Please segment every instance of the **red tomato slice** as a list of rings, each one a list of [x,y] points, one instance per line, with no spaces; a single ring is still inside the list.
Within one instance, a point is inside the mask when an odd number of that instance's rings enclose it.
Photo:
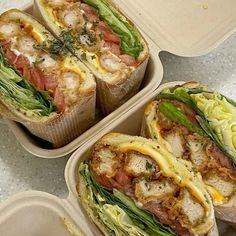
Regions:
[[[44,79],[45,89],[48,90],[55,91],[58,83],[57,82],[56,75],[52,74],[53,75],[44,75]]]
[[[57,88],[55,92],[54,101],[59,111],[63,112],[64,111],[66,106],[64,96],[62,92]]]
[[[97,16],[97,11],[93,8],[89,6],[89,5],[85,3],[81,3],[80,6],[80,8],[84,11],[86,15],[89,14],[94,14],[95,15],[96,14]]]
[[[30,63],[28,59],[24,56],[23,55],[19,55],[17,58],[16,62],[14,64],[17,69],[21,69],[26,67],[30,67]]]
[[[105,24],[104,22],[100,21],[97,26],[97,30],[104,35],[103,36],[104,41],[108,42],[112,42],[118,44],[120,43],[120,38],[113,33],[110,27]]]
[[[30,83],[34,85],[36,88],[40,90],[44,90],[44,78],[43,74],[40,70],[33,68],[32,67],[29,71],[29,75],[27,79]]]
[[[107,33],[103,32],[103,36],[105,37],[103,37],[104,41],[109,42],[115,43],[115,44],[119,45],[120,43],[120,38],[113,33]]]
[[[8,49],[4,52],[5,54],[5,56],[8,60],[9,64],[14,65],[15,65],[15,64],[17,60],[17,55],[16,55],[9,49]]]
[[[135,66],[136,65],[136,61],[135,58],[129,55],[125,54],[121,55],[119,57],[123,63],[124,62],[127,66]]]
[[[116,44],[111,42],[105,42],[103,46],[106,48],[108,48],[110,52],[116,55],[120,55],[121,53],[119,45]]]

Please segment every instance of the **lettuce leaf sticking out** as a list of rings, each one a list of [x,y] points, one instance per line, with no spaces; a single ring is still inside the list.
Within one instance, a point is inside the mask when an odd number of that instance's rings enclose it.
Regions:
[[[45,116],[49,116],[52,112],[56,111],[56,107],[53,104],[52,99],[46,91],[40,91],[36,89],[32,86],[25,80],[21,76],[17,70],[9,64],[4,56],[2,49],[0,47],[0,98],[11,107],[16,110],[21,112],[25,115],[31,118],[35,117],[39,118]]]
[[[200,128],[196,125],[190,120],[188,118],[184,113],[171,103],[169,102],[164,102],[159,105],[160,112],[171,121],[175,122],[184,126],[189,130],[193,132],[197,133],[202,136],[206,136],[206,133]]]
[[[82,190],[87,192],[86,199],[87,200],[83,199],[88,205],[92,210],[94,219],[99,221],[106,229],[110,235],[119,236],[127,235],[138,236],[172,236],[176,235],[171,229],[167,227],[162,225],[153,215],[137,207],[133,200],[119,191],[115,189],[111,191],[104,188],[97,183],[89,169],[87,162],[85,162],[80,164],[79,173],[83,178],[86,182],[86,190]]]
[[[108,1],[104,0],[83,0],[83,3],[84,2],[98,10],[100,17],[111,27],[113,31],[121,40],[121,49],[126,53],[136,58],[139,56],[143,49],[143,46],[140,40],[141,37],[137,30],[124,18],[116,8],[111,5],[109,5]]]
[[[187,88],[178,86],[173,89],[169,89],[165,90],[157,96],[157,99],[161,99],[163,98],[173,100],[177,100],[182,102],[188,105],[198,114],[196,118],[203,129],[207,134],[217,145],[225,154],[233,160],[234,164],[236,164],[236,103],[232,100],[226,97],[219,93],[206,90],[201,87],[193,88]]]

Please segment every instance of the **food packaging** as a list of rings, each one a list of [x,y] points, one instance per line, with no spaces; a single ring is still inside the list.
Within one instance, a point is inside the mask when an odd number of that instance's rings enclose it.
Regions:
[[[151,55],[144,81],[141,91],[114,112],[102,120],[86,132],[69,144],[59,149],[51,149],[41,144],[42,141],[32,136],[21,126],[14,122],[6,121],[6,122],[19,141],[27,150],[35,155],[47,158],[54,158],[66,155],[79,148],[70,158],[67,164],[65,172],[65,177],[69,193],[67,199],[61,199],[55,196],[42,192],[27,192],[18,194],[1,203],[0,206],[0,235],[9,236],[16,236],[20,235],[29,236],[56,235],[54,236],[75,235],[100,235],[100,233],[87,217],[79,202],[76,188],[78,176],[78,166],[87,156],[92,145],[100,138],[107,133],[111,131],[121,132],[133,135],[138,135],[140,131],[143,114],[146,105],[165,87],[171,87],[182,82],[174,82],[164,85],[157,89],[162,79],[163,69],[158,55],[161,50],[168,51],[183,56],[197,56],[208,52],[214,48],[236,30],[236,17],[235,12],[236,6],[236,2],[232,0],[218,0],[217,2],[212,0],[200,1],[191,0],[175,1],[150,0],[144,5],[142,0],[116,0],[115,2],[119,5],[146,34],[146,38],[149,43]],[[235,236],[235,229],[228,225],[218,221],[219,235],[230,236]],[[30,12],[31,8],[26,9]]]
[[[217,46],[236,30],[235,9],[236,2],[232,0],[225,1],[221,0],[216,2],[211,0],[197,2],[193,0],[185,0],[180,3],[177,1],[172,1],[150,0],[145,6],[141,0],[131,0],[127,1],[123,0],[115,0],[115,2],[120,8],[141,30],[149,45],[151,55],[140,91],[124,104],[109,115],[105,117],[88,130],[68,144],[60,148],[53,149],[46,143],[32,135],[19,124],[11,121],[6,122],[22,146],[28,151],[37,156],[48,158],[54,158],[64,156],[72,152],[78,148],[100,132],[108,125],[112,123],[134,106],[135,102],[140,101],[154,90],[160,85],[163,74],[163,68],[159,56],[160,51],[167,51],[182,56],[197,56],[202,55],[210,51]],[[33,7],[28,5],[25,10],[32,13]]]
[[[30,236],[34,235],[39,236],[47,234],[58,236],[70,235],[79,236],[102,235],[95,226],[88,218],[79,201],[77,191],[78,172],[79,164],[86,159],[93,144],[100,138],[107,133],[113,131],[136,135],[140,133],[141,124],[144,110],[146,105],[155,98],[158,93],[164,88],[173,86],[183,82],[174,82],[162,85],[159,89],[150,94],[141,102],[131,109],[121,118],[105,128],[101,132],[80,148],[71,156],[66,166],[65,173],[65,178],[69,193],[67,199],[61,199],[48,193],[32,191],[18,194],[0,204],[0,235],[9,236],[16,236],[21,235]],[[230,226],[220,221],[217,222],[219,233],[219,235],[230,236],[235,236],[235,229]]]

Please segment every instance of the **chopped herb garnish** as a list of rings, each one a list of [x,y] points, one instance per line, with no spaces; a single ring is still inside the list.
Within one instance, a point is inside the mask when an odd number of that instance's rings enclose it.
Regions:
[[[45,59],[43,58],[36,58],[36,59],[33,63],[35,67],[37,67],[43,62],[44,62]]]
[[[146,169],[148,170],[152,170],[153,168],[153,164],[148,161],[146,161]]]
[[[33,47],[36,49],[42,50],[46,52],[47,53],[49,53],[54,56],[65,56],[72,51],[73,53],[74,49],[73,45],[74,41],[72,35],[70,31],[65,31],[63,30],[60,35],[60,38],[64,41],[62,42],[56,39],[50,40],[46,41],[48,42],[44,42],[41,44],[35,44]]]
[[[85,61],[87,60],[87,56],[86,53],[82,53],[81,55],[81,59]]]

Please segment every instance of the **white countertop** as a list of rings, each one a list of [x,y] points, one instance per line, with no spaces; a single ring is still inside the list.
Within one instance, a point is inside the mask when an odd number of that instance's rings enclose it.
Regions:
[[[0,10],[1,12],[8,9],[13,8],[20,8],[27,5],[28,4],[32,3],[34,1],[32,0],[11,0],[5,1],[7,0],[0,0]]]
[[[56,195],[60,197],[65,197],[67,194],[67,190],[64,179],[64,169],[68,158],[54,159],[44,159],[35,157],[24,150],[16,140],[6,125],[0,123],[0,200],[3,200],[15,193],[27,190],[39,190],[48,192]],[[235,91],[236,87],[236,34],[234,34],[216,49],[207,55],[196,58],[183,58],[172,55],[168,53],[161,53],[161,59],[164,65],[164,69],[165,73],[163,83],[175,80],[197,80],[205,83],[231,97],[236,99],[236,95]],[[6,1],[0,0],[0,11],[1,11],[10,7],[19,7],[31,1],[27,0],[20,0],[22,1],[12,0]]]

